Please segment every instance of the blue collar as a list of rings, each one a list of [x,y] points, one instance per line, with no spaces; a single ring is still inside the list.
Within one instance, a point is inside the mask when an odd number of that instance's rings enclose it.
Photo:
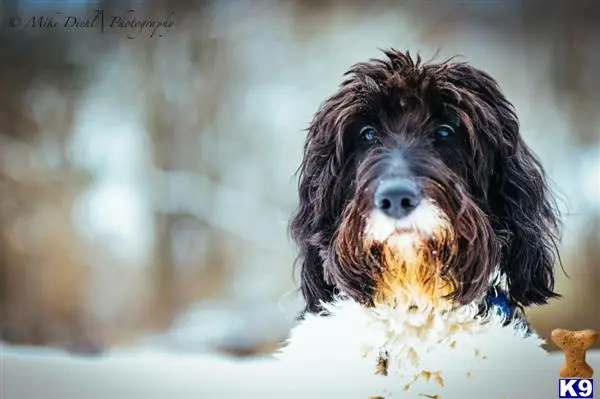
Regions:
[[[512,317],[514,310],[511,306],[509,302],[508,297],[502,292],[493,288],[488,294],[485,299],[485,302],[490,310],[493,306],[498,313],[508,319]]]

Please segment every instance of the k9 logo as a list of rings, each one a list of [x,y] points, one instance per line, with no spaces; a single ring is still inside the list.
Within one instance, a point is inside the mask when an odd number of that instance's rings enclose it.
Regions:
[[[569,378],[565,378],[563,379],[559,379],[558,396],[560,399],[565,398],[565,399],[578,398],[594,398],[593,389],[593,379]]]

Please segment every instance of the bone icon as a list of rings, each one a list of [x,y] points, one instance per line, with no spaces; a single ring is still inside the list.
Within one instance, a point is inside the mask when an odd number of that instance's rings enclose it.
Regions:
[[[565,353],[565,361],[559,371],[560,377],[565,378],[591,378],[593,374],[593,369],[586,361],[586,352],[595,342],[599,338],[599,333],[591,329],[579,331],[571,331],[563,329],[556,329],[551,332],[551,339]]]

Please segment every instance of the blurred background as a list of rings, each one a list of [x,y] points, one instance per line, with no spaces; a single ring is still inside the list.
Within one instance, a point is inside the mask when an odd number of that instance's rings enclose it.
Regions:
[[[569,278],[558,268],[558,290],[564,298],[527,312],[534,325],[545,337],[552,328],[600,329],[600,82],[600,3],[589,1],[324,1],[277,0],[151,1],[4,1],[0,5],[0,338],[7,343],[59,347],[84,354],[127,345],[161,346],[176,351],[218,351],[240,356],[269,352],[284,338],[302,304],[293,275],[295,249],[288,238],[287,223],[297,199],[295,172],[300,162],[305,128],[323,99],[334,92],[343,72],[353,63],[381,55],[377,48],[394,47],[420,53],[426,60],[439,51],[438,59],[457,54],[496,77],[521,117],[522,133],[542,160],[564,204],[563,264]],[[162,22],[140,28],[131,23],[132,19]]]

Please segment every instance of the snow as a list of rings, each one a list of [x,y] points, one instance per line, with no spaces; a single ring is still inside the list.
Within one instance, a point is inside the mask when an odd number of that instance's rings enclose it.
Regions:
[[[212,392],[228,392],[233,388],[240,389],[247,385],[251,385],[253,380],[271,365],[270,360],[260,359],[249,361],[238,361],[214,355],[191,355],[175,354],[151,350],[119,351],[100,358],[71,356],[57,351],[26,350],[5,347],[1,356],[1,370],[2,388],[0,396],[4,399],[36,398],[59,399],[71,397],[84,399],[118,397],[147,398],[200,398]]]
[[[198,354],[188,355],[170,353],[153,349],[119,350],[102,357],[81,357],[71,356],[59,351],[0,346],[0,376],[1,380],[0,397],[4,399],[23,399],[38,398],[53,399],[76,398],[80,399],[121,398],[150,398],[154,399],[187,398],[242,398],[290,397],[290,392],[282,392],[288,381],[306,381],[307,386],[311,381],[302,375],[285,376],[275,367],[275,363],[266,357],[247,360],[236,360],[218,355]],[[600,370],[600,351],[589,351],[587,360],[596,370]],[[551,357],[556,364],[557,373],[563,358],[562,353],[555,353]],[[299,398],[308,396],[295,392]]]

